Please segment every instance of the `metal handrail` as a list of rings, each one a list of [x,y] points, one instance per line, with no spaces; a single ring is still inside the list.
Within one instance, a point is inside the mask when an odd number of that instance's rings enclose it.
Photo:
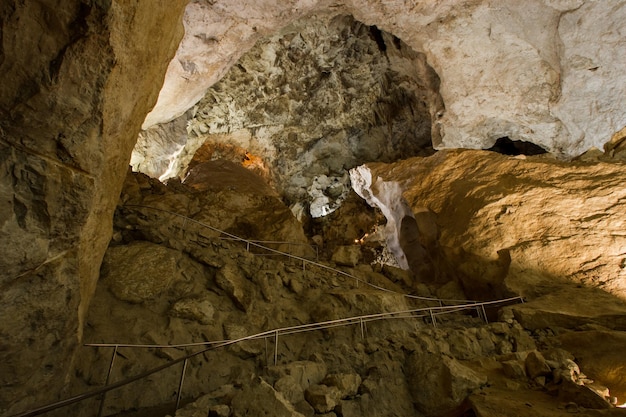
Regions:
[[[101,388],[15,415],[8,417],[29,417],[38,415],[103,394],[131,383],[182,362],[186,363],[189,359],[208,351],[246,341],[262,339],[273,337],[275,341],[274,363],[277,364],[278,340],[279,336],[327,329],[337,327],[344,327],[349,325],[360,324],[362,337],[364,323],[385,319],[406,319],[427,317],[427,314],[415,316],[415,313],[427,312],[432,320],[432,324],[436,327],[435,316],[452,313],[479,307],[492,306],[513,301],[523,302],[523,297],[513,297],[504,299],[462,305],[431,307],[357,316],[341,319],[306,324],[275,329],[247,336],[237,339],[209,342],[202,342],[189,344],[167,345],[139,345],[127,344],[93,343],[83,345],[90,347],[114,347],[117,351],[119,347],[144,348],[176,348],[198,346],[209,346],[201,350],[173,360],[133,377],[105,386]],[[186,365],[182,372],[177,402],[178,405]]]
[[[187,361],[191,358],[211,350],[250,340],[266,339],[270,337],[275,338],[275,345],[274,362],[277,363],[278,341],[279,336],[360,324],[362,337],[364,324],[372,321],[388,319],[406,319],[430,316],[433,326],[436,326],[435,316],[471,309],[477,309],[479,316],[486,321],[484,307],[514,301],[524,302],[523,297],[512,297],[504,299],[483,302],[472,300],[439,299],[432,297],[423,297],[400,293],[368,282],[345,272],[314,261],[264,246],[259,243],[290,243],[286,242],[253,241],[242,238],[183,215],[167,210],[149,206],[137,205],[125,205],[124,207],[139,207],[168,213],[192,222],[229,237],[233,240],[244,242],[248,245],[256,247],[303,262],[303,266],[308,263],[355,280],[376,289],[414,299],[439,302],[439,307],[430,307],[383,313],[364,315],[347,318],[274,329],[237,339],[172,345],[145,345],[98,343],[84,344],[90,347],[114,347],[117,351],[119,347],[142,348],[178,348],[198,346],[206,346],[198,351],[173,360],[140,374],[95,390],[33,409],[10,417],[28,417],[38,415],[104,394],[108,392],[144,378],[179,363],[184,362],[177,401],[178,407]],[[443,302],[460,302],[466,304],[457,304],[444,307]],[[429,313],[421,315],[416,313]]]
[[[247,242],[251,242],[261,244],[265,244],[288,245],[288,247],[293,246],[307,246],[315,250],[316,255],[315,256],[316,261],[319,261],[319,247],[316,245],[312,245],[308,243],[299,242],[281,241],[275,241],[253,240],[249,240],[248,238]],[[241,238],[236,239],[231,237],[219,237],[220,240],[231,241],[241,241]],[[249,250],[248,246],[247,248],[248,252]],[[279,256],[283,254],[277,254]]]
[[[315,261],[312,261],[302,257],[270,248],[221,230],[200,221],[193,219],[181,214],[164,209],[155,207],[135,204],[128,204],[121,207],[133,208],[133,207],[150,209],[174,215],[201,226],[209,229],[215,232],[223,234],[234,240],[240,241],[252,246],[258,247],[274,253],[303,262],[303,266],[307,263],[346,277],[353,279],[358,283],[362,283],[375,289],[412,299],[426,301],[437,302],[441,306],[445,303],[470,303],[479,304],[478,300],[454,299],[441,299],[434,297],[426,297],[400,293],[368,282],[353,275],[320,263]]]
[[[482,302],[448,306],[428,307],[390,312],[364,315],[340,319],[312,323],[294,326],[278,328],[252,335],[239,339],[215,341],[209,341],[181,344],[164,345],[108,343],[90,343],[84,344],[84,346],[95,347],[115,347],[148,348],[179,348],[199,346],[204,346],[249,340],[260,339],[276,333],[285,334],[300,333],[304,331],[317,330],[323,329],[327,325],[340,323],[351,324],[356,320],[361,321],[373,321],[401,314],[409,314],[432,311],[436,315],[447,314],[480,307],[491,306],[517,301],[522,302],[524,297],[517,296],[501,299]]]

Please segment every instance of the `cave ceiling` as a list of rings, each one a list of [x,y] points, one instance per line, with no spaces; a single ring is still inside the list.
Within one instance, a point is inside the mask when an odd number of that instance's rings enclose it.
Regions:
[[[444,110],[439,90],[439,78],[426,61],[425,55],[416,52],[395,36],[359,22],[346,15],[319,15],[295,21],[273,36],[258,41],[205,95],[190,111],[166,125],[160,125],[141,133],[131,161],[134,169],[164,180],[172,176],[184,179],[192,167],[204,159],[227,159],[259,168],[258,172],[281,193],[288,203],[309,211],[314,218],[327,214],[337,208],[350,189],[348,170],[363,163],[376,161],[389,162],[408,157],[432,153],[431,120]]]

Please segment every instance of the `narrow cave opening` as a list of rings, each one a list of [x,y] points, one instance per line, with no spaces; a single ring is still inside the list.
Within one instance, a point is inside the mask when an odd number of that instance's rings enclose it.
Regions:
[[[492,147],[487,149],[487,150],[511,156],[522,155],[532,156],[533,155],[540,155],[549,152],[542,147],[533,143],[519,140],[512,140],[508,137],[502,137],[497,139],[495,143]]]

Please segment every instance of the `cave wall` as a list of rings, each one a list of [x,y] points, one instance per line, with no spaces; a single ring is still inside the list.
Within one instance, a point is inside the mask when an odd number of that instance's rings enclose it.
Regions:
[[[626,124],[626,86],[620,60],[614,58],[626,55],[626,41],[623,35],[626,13],[626,1],[603,2],[579,0],[534,0],[530,2],[471,0],[461,2],[454,0],[414,3],[367,0],[347,0],[340,2],[297,0],[282,2],[266,0],[251,5],[237,1],[211,5],[201,1],[192,1],[185,14],[186,35],[170,65],[157,105],[145,120],[144,128],[175,118],[200,100],[207,88],[216,82],[254,42],[297,18],[322,10],[352,15],[365,24],[374,25],[400,38],[417,52],[423,52],[441,79],[441,94],[446,107],[435,126],[442,138],[433,144],[438,148],[489,148],[501,137],[532,142],[561,157],[577,156],[593,146],[599,148]]]
[[[298,205],[316,217],[335,210],[345,198],[350,187],[347,170],[366,162],[377,161],[388,162],[403,158],[432,153],[431,130],[432,115],[442,110],[438,77],[428,65],[424,55],[417,53],[393,35],[363,24],[346,15],[318,14],[294,21],[272,36],[260,40],[238,60],[222,79],[208,89],[204,97],[189,111],[171,122],[157,125],[140,133],[131,161],[132,169],[158,178],[177,177],[184,179],[192,158],[196,159],[206,146],[235,146],[259,156],[267,166],[272,184],[290,206]],[[180,135],[180,128],[186,126],[186,135]]]
[[[0,218],[0,383],[0,412],[20,411],[29,406],[52,400],[61,393],[83,325],[83,320],[97,281],[100,264],[111,234],[111,222],[132,148],[145,115],[154,104],[167,66],[183,33],[181,22],[185,1],[44,1],[4,1],[0,7]]]
[[[0,410],[17,411],[60,395],[74,349],[80,338],[83,317],[93,292],[101,260],[111,232],[111,218],[133,146],[142,122],[144,127],[172,119],[193,105],[256,40],[311,12],[323,10],[353,15],[357,20],[377,26],[401,38],[416,51],[422,51],[441,78],[446,112],[438,119],[443,137],[437,147],[488,147],[500,136],[532,141],[557,154],[570,157],[592,146],[600,146],[626,124],[624,75],[618,57],[625,56],[624,23],[626,1],[602,2],[578,0],[491,1],[442,1],[434,3],[382,2],[373,0],[319,1],[312,0],[203,2],[194,0],[185,10],[186,1],[44,0],[26,2],[9,0],[0,4],[0,213],[0,306]],[[183,11],[186,37],[171,60],[182,36]],[[143,121],[158,96],[158,106]],[[168,66],[165,85],[158,91]]]
[[[470,150],[445,150],[427,158],[413,158],[391,164],[369,164],[358,169],[373,179],[367,189],[376,203],[387,197],[386,190],[393,188],[401,190],[402,196],[418,219],[423,212],[428,212],[437,231],[435,240],[425,247],[431,256],[433,273],[417,277],[425,282],[432,282],[442,270],[450,277],[456,277],[472,299],[492,298],[515,294],[533,298],[566,286],[599,288],[622,300],[626,299],[626,237],[623,232],[626,216],[623,209],[626,193],[623,162],[591,158],[567,163],[547,157],[509,157],[486,151]],[[422,257],[421,264],[430,259]]]

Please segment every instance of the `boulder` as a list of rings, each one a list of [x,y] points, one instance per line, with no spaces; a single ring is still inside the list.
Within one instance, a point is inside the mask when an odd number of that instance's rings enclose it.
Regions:
[[[432,355],[412,354],[408,362],[409,370],[408,380],[415,405],[420,412],[429,415],[437,415],[454,409],[460,405],[468,395],[487,383],[487,379],[485,375],[476,372],[456,360],[446,356],[440,357]]]
[[[180,277],[180,271],[176,264],[181,257],[180,252],[149,242],[137,241],[127,245],[109,247],[105,256],[102,268],[102,276],[115,296],[121,300],[133,303],[140,303],[153,298],[167,290],[171,283]]]
[[[593,389],[587,386],[578,384],[571,381],[565,380],[559,385],[558,392],[558,396],[561,401],[572,402],[578,405],[578,406],[590,409],[611,409],[612,407],[608,399],[600,395]]]
[[[325,385],[329,386],[338,387],[340,394],[340,398],[344,399],[345,398],[353,396],[357,394],[359,387],[362,381],[360,375],[354,374],[341,373],[339,374],[330,374],[322,381]]]
[[[341,400],[336,409],[339,414],[343,417],[361,417],[364,415],[361,409],[359,401],[353,400]]]
[[[201,324],[209,324],[213,319],[216,310],[209,300],[194,298],[179,299],[171,308],[170,313],[171,316],[196,321]]]
[[[284,365],[274,366],[269,368],[269,374],[278,379],[274,384],[274,388],[278,391],[289,401],[293,404],[299,404],[305,400],[304,392],[312,385],[320,383],[326,374],[326,364],[310,361],[297,361]]]
[[[230,263],[225,265],[216,273],[215,281],[219,288],[225,291],[229,297],[238,308],[245,312],[249,311],[252,305],[254,296],[253,291],[253,284],[245,278],[244,272],[235,265]]]
[[[504,374],[510,378],[517,379],[526,379],[527,376],[524,364],[520,361],[516,360],[510,360],[501,362],[503,369]]]
[[[338,246],[332,256],[332,261],[339,265],[353,267],[357,265],[361,257],[361,246],[356,245],[352,245],[348,246]]]
[[[296,411],[293,405],[290,403],[278,392],[270,385],[261,378],[256,379],[245,385],[240,393],[233,398],[231,405],[232,417],[244,417],[254,415],[269,415],[277,417],[304,417],[304,415]]]
[[[311,404],[317,413],[326,413],[334,409],[341,399],[341,392],[337,387],[320,384],[310,386],[305,392],[306,401]]]
[[[543,376],[543,377],[551,375],[552,371],[550,367],[541,353],[537,351],[531,351],[526,357],[525,364],[526,374],[532,379]]]

